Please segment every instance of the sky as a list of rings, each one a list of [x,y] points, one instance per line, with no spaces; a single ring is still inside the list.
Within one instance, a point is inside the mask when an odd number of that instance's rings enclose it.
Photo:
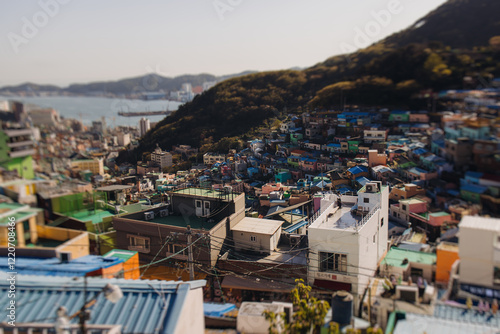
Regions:
[[[259,71],[309,67],[334,55],[346,53],[371,44],[411,25],[430,11],[443,4],[445,0],[254,0],[145,0],[141,1],[123,0],[26,0],[22,1],[0,0],[0,87],[28,82],[66,86],[73,83],[114,80],[154,73],[171,77],[184,74],[208,73],[218,75],[237,73],[248,70]]]

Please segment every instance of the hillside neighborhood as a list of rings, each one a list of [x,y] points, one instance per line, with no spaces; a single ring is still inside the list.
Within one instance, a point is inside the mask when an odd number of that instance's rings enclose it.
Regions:
[[[17,326],[28,332],[48,329],[57,319],[76,331],[82,305],[93,299],[86,329],[109,333],[199,333],[210,327],[248,333],[267,333],[268,325],[261,310],[292,311],[290,292],[300,279],[312,288],[313,296],[333,302],[327,321],[363,329],[378,327],[389,333],[409,333],[423,322],[432,329],[444,324],[451,329],[475,328],[481,333],[500,328],[500,174],[500,88],[475,90],[441,92],[436,99],[454,102],[451,111],[414,111],[350,107],[285,115],[272,126],[261,128],[260,134],[240,147],[212,153],[187,145],[160,147],[129,162],[117,163],[120,151],[134,149],[143,133],[132,127],[110,127],[96,120],[89,128],[77,120],[61,119],[55,109],[25,110],[23,103],[8,101],[1,103],[0,160],[0,232],[2,289],[5,306],[10,285],[7,280],[12,270],[8,257],[15,245]],[[122,297],[116,304],[108,300],[109,283],[120,288]],[[36,300],[35,304],[23,310],[23,305]]]

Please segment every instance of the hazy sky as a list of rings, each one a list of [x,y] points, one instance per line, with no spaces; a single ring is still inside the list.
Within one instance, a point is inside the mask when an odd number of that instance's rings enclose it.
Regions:
[[[154,72],[166,76],[185,74],[210,73],[218,75],[235,73],[247,70],[269,70],[311,66],[333,55],[368,42],[372,43],[410,25],[430,11],[442,4],[445,0],[269,0],[145,0],[141,1],[121,0],[46,0],[30,1],[0,0],[0,86],[29,82],[63,85],[71,83],[121,79]],[[373,12],[385,12],[377,21]]]

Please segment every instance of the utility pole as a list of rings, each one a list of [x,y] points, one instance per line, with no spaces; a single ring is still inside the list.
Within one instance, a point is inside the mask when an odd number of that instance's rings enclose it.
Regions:
[[[187,230],[186,235],[187,233],[188,253],[188,265],[190,277],[190,281],[193,281],[194,279],[194,265],[193,261],[192,244],[192,233],[190,225],[187,225]]]
[[[86,306],[87,300],[86,302],[87,294],[87,276],[84,276],[84,285],[83,300],[83,304],[81,308],[79,316],[80,330],[81,334],[85,334],[86,332],[86,315],[87,317],[86,310]]]

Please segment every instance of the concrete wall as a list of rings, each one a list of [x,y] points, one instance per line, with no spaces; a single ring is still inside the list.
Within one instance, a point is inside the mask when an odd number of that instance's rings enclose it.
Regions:
[[[200,288],[189,290],[187,296],[183,306],[178,319],[174,334],[195,333],[204,333],[205,329],[205,325],[203,309],[203,290]]]
[[[237,231],[233,231],[233,238],[235,245],[235,250],[251,250],[256,252],[267,253],[269,254],[276,249],[279,239],[281,235],[281,227],[272,235],[268,235],[256,233],[245,232]],[[251,237],[255,237],[255,241],[251,241]]]
[[[498,238],[498,234],[490,230],[484,229],[478,229],[462,226],[460,226],[459,252],[460,262],[460,282],[489,287],[493,287],[493,282],[494,266],[500,266],[500,257],[497,257],[497,261],[495,264],[495,255],[500,255],[500,250],[494,247],[495,239]]]
[[[169,246],[178,245],[187,246],[187,237],[184,233],[186,232],[186,228],[166,225],[120,217],[113,217],[113,225],[116,231],[116,241],[117,245],[124,245],[122,248],[129,249],[126,245],[129,245],[129,235],[144,237],[149,238],[150,247],[149,252],[145,251],[139,251],[139,257],[142,262],[147,262],[152,260],[156,255],[164,257],[173,255],[168,251],[168,247],[163,247],[167,239],[170,237]],[[206,264],[210,264],[210,255],[205,241],[201,238],[193,249],[193,254],[194,260]],[[172,257],[174,259],[183,260],[187,260],[187,256],[179,254]],[[176,238],[172,238],[172,232],[180,233]],[[208,232],[196,231],[200,233],[208,235]],[[199,238],[193,237],[193,242]]]
[[[88,233],[81,233],[81,234],[69,240],[63,244],[56,248],[56,251],[60,253],[64,252],[65,253],[71,253],[71,258],[74,259],[84,256],[89,255],[90,244],[89,241]]]

